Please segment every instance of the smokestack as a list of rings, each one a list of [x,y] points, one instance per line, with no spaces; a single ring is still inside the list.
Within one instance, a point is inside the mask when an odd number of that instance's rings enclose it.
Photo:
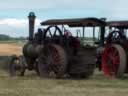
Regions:
[[[34,12],[30,12],[28,17],[29,21],[29,40],[32,41],[34,37],[34,30],[35,20],[36,16],[35,16]]]

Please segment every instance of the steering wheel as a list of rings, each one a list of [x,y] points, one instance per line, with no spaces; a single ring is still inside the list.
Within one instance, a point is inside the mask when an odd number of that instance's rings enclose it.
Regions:
[[[44,41],[47,40],[51,42],[53,42],[51,41],[56,39],[59,40],[59,43],[62,43],[62,40],[63,34],[61,30],[58,26],[50,26],[46,28],[44,32],[44,36],[43,37]],[[58,33],[58,34],[57,35],[57,33]]]
[[[118,31],[114,31],[112,32],[108,35],[106,39],[106,43],[119,42],[123,40],[126,40],[126,36],[122,33],[124,32]]]

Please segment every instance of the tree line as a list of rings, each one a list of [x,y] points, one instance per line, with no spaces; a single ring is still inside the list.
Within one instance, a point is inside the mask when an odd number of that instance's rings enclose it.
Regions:
[[[4,41],[13,40],[25,40],[27,38],[23,37],[12,37],[4,34],[0,34],[0,41]]]

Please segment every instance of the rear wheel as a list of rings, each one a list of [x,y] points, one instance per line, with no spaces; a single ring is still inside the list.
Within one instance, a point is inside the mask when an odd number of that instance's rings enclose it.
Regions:
[[[50,45],[46,45],[43,50],[40,54],[38,61],[38,66],[41,78],[42,77],[49,77],[50,73],[53,72],[54,72],[56,78],[60,78],[64,76],[66,69],[67,63],[66,54],[64,50],[61,46],[54,44],[48,44]]]
[[[95,67],[95,57],[94,52],[95,54],[95,48],[92,48],[88,47],[90,48],[84,47],[86,48],[82,47],[84,48],[80,48],[77,55],[75,56],[71,56],[71,59],[69,63],[69,68],[68,66],[69,70],[69,74],[71,78],[79,78],[77,79],[84,78],[88,78],[93,75],[93,74]]]
[[[105,48],[102,56],[102,69],[105,75],[110,78],[111,77],[122,77],[125,71],[126,65],[126,55],[125,51],[122,47],[122,46],[117,44],[113,44]]]

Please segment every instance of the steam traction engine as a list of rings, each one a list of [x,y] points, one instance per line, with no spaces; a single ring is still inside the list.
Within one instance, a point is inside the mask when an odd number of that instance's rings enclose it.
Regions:
[[[38,32],[34,34],[35,15],[32,11],[28,16],[29,18],[29,38],[28,42],[24,45],[23,50],[23,56],[18,57],[14,55],[11,60],[10,65],[10,75],[13,76],[18,75],[23,76],[25,72],[26,69],[30,70],[35,70],[39,76],[44,77],[50,76],[51,74],[58,78],[60,78],[66,76],[81,78],[86,78],[92,75],[95,67],[95,53],[96,47],[84,46],[83,46],[78,38],[74,37],[71,35],[64,32],[64,27],[61,28],[57,26],[60,25],[67,25],[70,27],[83,27],[83,35],[84,33],[84,27],[87,26],[92,27],[96,26],[100,26],[101,30],[101,37],[103,37],[104,33],[104,28],[105,22],[96,18],[73,19],[49,20],[40,24],[49,26],[45,29],[38,29]],[[102,46],[103,42],[101,42]]]
[[[105,44],[104,50],[102,54],[102,69],[105,75],[105,76],[110,77],[114,77],[118,78],[123,76],[124,74],[128,72],[128,46],[127,33],[128,25],[128,21],[110,21],[112,22],[108,22],[107,25],[110,29],[111,32],[109,34],[106,39]]]

